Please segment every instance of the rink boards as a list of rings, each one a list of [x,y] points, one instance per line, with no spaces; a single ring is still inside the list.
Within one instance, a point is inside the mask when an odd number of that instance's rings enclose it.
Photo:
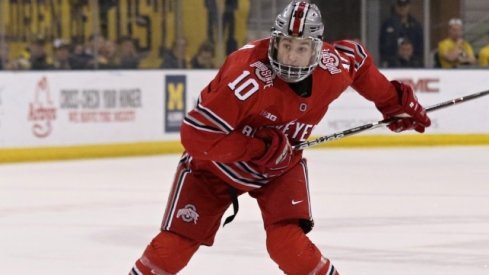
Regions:
[[[179,142],[179,126],[186,112],[193,107],[201,90],[215,75],[217,71],[161,70],[144,71],[93,71],[71,72],[0,72],[0,162],[138,155],[182,152]],[[447,108],[430,114],[433,124],[424,135],[410,134],[393,134],[383,128],[324,144],[332,147],[434,145],[489,144],[489,97],[483,97],[476,100]],[[388,79],[398,79],[413,86],[420,101],[427,106],[458,97],[489,89],[489,79],[487,70],[383,70]],[[314,136],[327,135],[360,125],[382,119],[375,107],[353,90],[348,90],[331,105],[326,117],[313,131]]]

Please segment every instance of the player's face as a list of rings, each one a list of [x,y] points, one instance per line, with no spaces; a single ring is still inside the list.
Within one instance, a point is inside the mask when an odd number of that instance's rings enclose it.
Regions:
[[[313,49],[312,40],[308,39],[304,39],[284,37],[285,38],[280,39],[277,46],[277,58],[280,63],[288,66],[301,67],[305,67],[310,65],[311,58],[313,55]]]

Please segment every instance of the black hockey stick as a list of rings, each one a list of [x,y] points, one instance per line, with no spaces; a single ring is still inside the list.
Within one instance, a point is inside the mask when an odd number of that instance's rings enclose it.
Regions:
[[[377,128],[382,126],[387,125],[401,118],[402,117],[392,117],[390,118],[371,123],[366,124],[345,130],[344,131],[320,137],[316,139],[309,141],[305,141],[298,144],[292,146],[294,150],[300,150],[323,143],[332,141],[341,138],[353,135],[368,130]],[[433,111],[454,105],[460,103],[481,97],[489,94],[489,90],[461,97],[450,100],[436,104],[426,108],[426,111],[429,112]]]

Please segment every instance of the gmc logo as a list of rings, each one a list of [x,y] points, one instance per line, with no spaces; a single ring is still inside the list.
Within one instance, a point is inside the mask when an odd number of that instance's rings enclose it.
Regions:
[[[439,78],[421,78],[417,79],[406,78],[402,79],[395,79],[403,83],[412,87],[415,92],[430,93],[435,93],[439,92],[438,82],[439,83],[440,82]]]

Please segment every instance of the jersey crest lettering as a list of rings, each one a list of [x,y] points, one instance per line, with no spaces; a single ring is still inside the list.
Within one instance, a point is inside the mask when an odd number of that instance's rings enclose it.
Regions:
[[[276,75],[275,74],[273,70],[272,70],[267,66],[263,63],[259,61],[258,61],[254,63],[249,66],[256,68],[255,73],[258,79],[265,83],[264,89],[273,86],[273,81]]]
[[[307,139],[310,135],[315,125],[303,123],[295,120],[282,125],[276,126],[276,128],[280,130],[287,136],[293,140],[299,141],[303,141]]]
[[[321,53],[321,57],[319,61],[319,66],[323,69],[329,71],[329,73],[333,75],[336,74],[341,73],[341,69],[338,68],[340,61],[338,56],[330,52],[329,49],[323,49]]]

